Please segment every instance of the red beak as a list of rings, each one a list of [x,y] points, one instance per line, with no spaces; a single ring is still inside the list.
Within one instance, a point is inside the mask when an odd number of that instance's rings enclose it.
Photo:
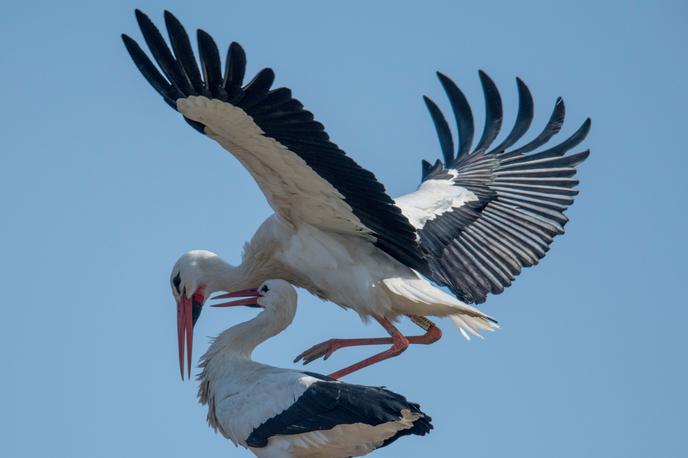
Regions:
[[[191,298],[187,298],[184,294],[177,302],[178,349],[179,353],[179,362],[181,377],[184,381],[184,356],[186,352],[187,377],[190,378],[192,361],[193,329],[194,325],[200,314],[205,298],[198,290]]]
[[[219,295],[212,298],[214,300],[219,299],[234,298],[241,297],[245,299],[240,299],[217,304],[212,304],[212,307],[248,306],[260,307],[257,301],[259,296],[258,289],[246,289],[248,290],[243,290]]]

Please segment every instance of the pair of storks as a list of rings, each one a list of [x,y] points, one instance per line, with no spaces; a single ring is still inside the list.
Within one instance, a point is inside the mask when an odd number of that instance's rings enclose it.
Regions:
[[[455,118],[459,142],[455,145],[451,130],[437,104],[424,97],[438,135],[444,161],[422,162],[422,182],[416,191],[393,199],[372,173],[362,168],[333,143],[324,129],[286,87],[271,89],[275,74],[268,67],[243,86],[246,63],[244,51],[236,42],[229,46],[223,72],[218,47],[207,32],[197,31],[200,67],[183,26],[170,12],[164,14],[171,49],[150,19],[138,10],[136,16],[155,65],[134,40],[123,34],[125,46],[144,77],[193,128],[219,142],[248,169],[274,210],[245,247],[242,263],[234,267],[207,251],[191,251],[180,258],[170,276],[177,305],[180,369],[184,375],[184,352],[190,375],[193,326],[211,292],[228,292],[218,297],[232,297],[247,289],[254,290],[267,279],[281,279],[380,323],[391,337],[367,339],[334,339],[315,346],[296,357],[306,363],[350,345],[389,344],[389,349],[329,375],[335,379],[404,351],[411,343],[428,344],[440,339],[441,331],[425,316],[448,316],[465,336],[496,328],[496,321],[469,304],[483,303],[489,293],[500,294],[525,267],[535,265],[546,253],[554,237],[564,232],[565,212],[577,193],[576,168],[590,152],[568,153],[585,138],[590,128],[589,119],[565,141],[545,149],[541,149],[561,128],[565,113],[563,100],[558,99],[548,122],[533,140],[514,148],[533,121],[533,101],[527,86],[517,77],[519,108],[514,126],[502,141],[493,147],[502,125],[502,103],[495,83],[483,72],[478,73],[485,98],[485,127],[473,150],[474,122],[468,100],[452,80],[438,72]],[[425,331],[421,336],[404,336],[392,323],[404,314]]]

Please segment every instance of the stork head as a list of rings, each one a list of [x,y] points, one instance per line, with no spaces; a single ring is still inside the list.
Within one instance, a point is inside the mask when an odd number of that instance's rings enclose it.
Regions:
[[[173,268],[170,278],[171,288],[177,304],[177,319],[179,362],[182,379],[184,378],[184,365],[185,343],[186,341],[186,355],[188,375],[190,377],[192,355],[193,333],[193,328],[200,315],[203,306],[208,295],[213,292],[213,275],[219,263],[225,264],[216,254],[203,250],[194,250],[185,254],[178,260]]]
[[[286,281],[275,279],[265,280],[257,289],[249,289],[216,296],[212,299],[221,299],[234,298],[228,302],[211,304],[215,307],[245,306],[262,308],[272,316],[271,322],[278,326],[281,330],[287,327],[293,319],[296,311],[297,297],[296,291],[292,285]]]

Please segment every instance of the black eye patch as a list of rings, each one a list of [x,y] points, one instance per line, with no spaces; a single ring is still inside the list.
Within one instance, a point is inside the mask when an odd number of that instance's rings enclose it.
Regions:
[[[178,294],[182,294],[181,293],[180,287],[181,281],[180,273],[176,273],[178,274],[173,278],[173,284]]]
[[[267,293],[269,291],[269,287],[268,289],[267,285],[263,285],[263,286],[260,290],[261,293]]]

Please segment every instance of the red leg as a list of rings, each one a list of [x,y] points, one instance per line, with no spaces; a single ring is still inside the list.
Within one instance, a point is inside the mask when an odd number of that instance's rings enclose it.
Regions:
[[[385,318],[375,317],[378,322],[384,327],[391,336],[392,346],[387,350],[372,356],[352,365],[328,375],[333,378],[338,379],[346,375],[384,360],[397,356],[406,350],[409,345],[409,340]]]
[[[400,334],[391,338],[394,342],[391,348],[338,371],[337,371],[328,375],[335,379],[339,379],[344,376],[384,360],[397,356],[407,349],[409,344],[407,339],[402,335]]]
[[[386,337],[384,338],[368,338],[346,339],[331,339],[316,345],[303,352],[294,359],[294,363],[303,360],[303,364],[307,364],[321,357],[326,360],[337,350],[345,347],[371,345],[393,345],[394,341],[392,337]],[[430,344],[435,342],[441,338],[442,334],[441,330],[425,317],[412,315],[408,315],[411,320],[426,331],[425,334],[418,336],[405,336],[409,344]],[[392,326],[395,331],[397,329]]]
[[[417,344],[431,344],[439,340],[442,336],[442,331],[430,320],[422,316],[412,315],[408,315],[412,322],[425,330],[425,335],[408,337],[410,343]]]
[[[385,338],[366,338],[344,339],[331,339],[320,343],[306,350],[297,356],[292,362],[297,362],[302,359],[304,365],[309,363],[321,357],[326,360],[337,350],[342,348],[356,346],[393,344],[393,340],[390,336]]]

